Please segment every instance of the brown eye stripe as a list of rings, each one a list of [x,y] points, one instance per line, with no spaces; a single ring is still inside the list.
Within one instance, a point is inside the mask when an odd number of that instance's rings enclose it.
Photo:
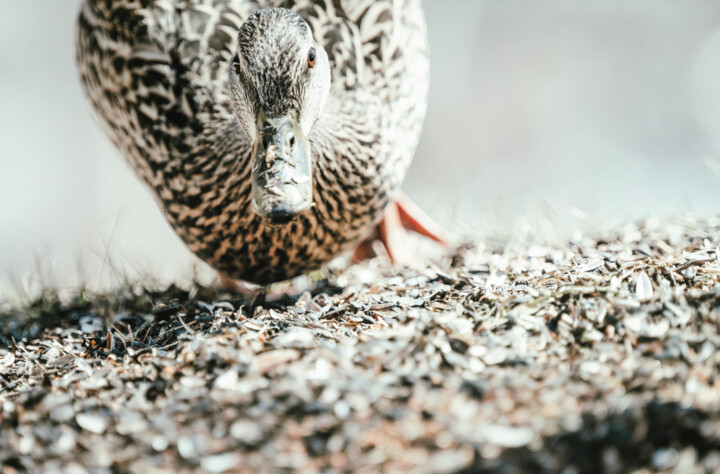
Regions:
[[[315,49],[311,48],[308,54],[308,59],[307,57],[308,65],[311,69],[315,66],[316,60],[316,56]]]

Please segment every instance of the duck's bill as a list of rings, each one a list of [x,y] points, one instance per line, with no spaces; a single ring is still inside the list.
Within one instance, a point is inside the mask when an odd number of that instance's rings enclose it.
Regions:
[[[262,124],[267,124],[259,133],[255,141],[254,160],[252,176],[252,198],[253,208],[256,213],[273,224],[285,224],[312,206],[312,181],[310,157],[308,151],[307,141],[298,122],[288,116],[280,119],[265,119]]]

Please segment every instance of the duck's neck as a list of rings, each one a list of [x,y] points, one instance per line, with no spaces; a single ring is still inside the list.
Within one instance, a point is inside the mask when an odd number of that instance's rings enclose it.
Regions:
[[[314,198],[316,203],[315,212],[327,224],[367,226],[368,220],[377,221],[399,183],[394,177],[392,154],[387,140],[389,127],[388,119],[378,98],[359,88],[351,91],[338,89],[332,91],[322,115],[313,127],[309,139],[313,162]]]
[[[388,128],[387,117],[383,114],[379,99],[359,88],[351,91],[339,89],[331,91],[325,110],[314,126],[309,136],[315,163],[316,169],[343,171],[337,178],[342,181],[353,180],[355,176],[379,177],[385,170],[380,168],[389,152],[386,141],[386,132]]]

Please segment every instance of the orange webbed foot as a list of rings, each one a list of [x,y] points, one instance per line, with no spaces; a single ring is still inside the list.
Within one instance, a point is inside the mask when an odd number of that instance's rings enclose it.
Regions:
[[[418,257],[408,242],[408,231],[414,232],[430,239],[445,247],[452,245],[452,240],[447,233],[405,195],[401,192],[393,204],[389,206],[384,217],[377,226],[373,234],[356,248],[353,255],[353,261],[358,262],[379,255],[385,254],[392,262],[400,264],[411,264],[425,259]]]

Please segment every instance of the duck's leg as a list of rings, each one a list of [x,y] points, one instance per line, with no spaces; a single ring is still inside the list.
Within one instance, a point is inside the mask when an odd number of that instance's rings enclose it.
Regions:
[[[240,294],[249,299],[252,299],[261,287],[238,280],[233,279],[221,273],[218,273],[219,282],[218,287],[221,291],[227,291],[225,292]]]
[[[241,295],[244,297],[247,305],[247,317],[253,317],[256,307],[265,305],[267,298],[268,286],[260,286],[244,282],[240,280],[235,280],[221,273],[218,273],[220,290]]]
[[[407,243],[407,231],[413,231],[430,239],[444,246],[451,245],[451,239],[446,232],[409,199],[405,194],[400,193],[393,204],[391,204],[373,234],[357,247],[353,255],[353,261],[360,261],[378,255],[376,247],[379,240],[391,261],[398,263],[408,263],[414,259],[414,253]]]

